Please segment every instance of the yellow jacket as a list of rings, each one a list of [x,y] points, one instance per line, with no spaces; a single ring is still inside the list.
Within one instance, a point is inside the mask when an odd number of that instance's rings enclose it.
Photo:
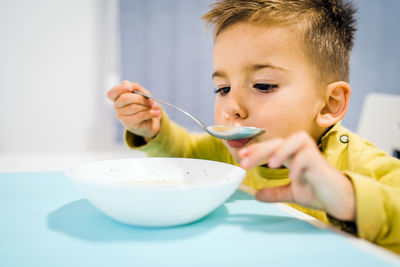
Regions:
[[[382,151],[376,148],[370,143],[339,125],[334,125],[321,139],[320,148],[325,159],[350,178],[354,186],[356,198],[356,230],[353,223],[341,222],[329,216],[324,211],[307,208],[293,203],[289,205],[318,219],[346,231],[355,232],[360,237],[400,254],[400,160],[389,156]],[[159,134],[146,145],[143,138],[126,131],[125,136],[126,143],[132,148],[137,148],[151,156],[164,157],[180,157],[208,159],[238,165],[220,140],[206,134],[190,134],[183,128],[171,121],[164,113]],[[289,183],[288,169],[270,169],[260,166],[248,170],[247,175],[243,183],[257,190],[266,187],[280,186]]]

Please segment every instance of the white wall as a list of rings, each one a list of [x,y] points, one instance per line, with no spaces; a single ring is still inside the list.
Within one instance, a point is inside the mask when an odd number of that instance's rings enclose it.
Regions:
[[[115,123],[112,107],[105,98],[105,90],[113,83],[107,73],[116,70],[117,62],[113,61],[110,49],[113,38],[117,36],[113,32],[112,21],[116,16],[108,12],[116,12],[118,1],[96,0],[75,1],[57,0],[16,0],[10,1],[0,0],[0,153],[11,152],[77,152],[108,148],[114,145]]]

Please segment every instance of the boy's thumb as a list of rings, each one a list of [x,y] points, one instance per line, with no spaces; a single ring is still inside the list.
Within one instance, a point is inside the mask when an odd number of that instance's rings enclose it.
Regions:
[[[292,202],[294,201],[293,196],[291,189],[291,184],[288,184],[288,185],[276,187],[266,188],[260,189],[260,190],[256,192],[255,197],[257,200],[264,202]]]

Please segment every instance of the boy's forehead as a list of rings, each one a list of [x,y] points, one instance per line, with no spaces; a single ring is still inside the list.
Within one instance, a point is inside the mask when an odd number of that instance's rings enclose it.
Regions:
[[[297,56],[305,54],[301,51],[303,47],[301,39],[293,30],[287,27],[273,26],[262,26],[249,23],[238,23],[225,29],[216,37],[214,45],[214,60],[217,60],[222,57],[234,57],[238,58],[243,57],[252,61],[257,60],[257,66],[251,66],[254,68],[259,68],[265,65],[277,66],[268,61],[262,60],[262,57],[272,58],[279,55],[280,57]],[[279,67],[286,69],[283,65]]]
[[[300,33],[296,26],[285,25],[275,24],[258,24],[244,21],[233,24],[221,31],[215,38],[216,43],[222,37],[230,36],[229,37],[235,36],[234,37],[240,38],[244,36],[248,36],[254,38],[260,39],[264,38],[268,40],[273,38],[286,39],[300,39]]]
[[[230,77],[237,74],[254,73],[258,71],[267,71],[274,75],[286,75],[291,73],[297,75],[306,71],[308,77],[317,75],[315,65],[308,53],[306,53],[302,39],[292,28],[278,25],[269,26],[262,26],[249,23],[238,23],[220,32],[215,41],[214,48],[214,69],[213,78],[218,77]]]
[[[233,56],[240,56],[244,54],[248,56],[253,55],[257,52],[262,54],[266,54],[270,55],[275,52],[277,53],[281,52],[290,54],[294,52],[304,54],[303,51],[305,46],[298,33],[291,28],[286,26],[272,25],[258,25],[251,23],[240,22],[225,29],[216,37],[214,44],[214,57],[219,56],[225,53],[230,53],[230,50],[240,47],[239,54]]]

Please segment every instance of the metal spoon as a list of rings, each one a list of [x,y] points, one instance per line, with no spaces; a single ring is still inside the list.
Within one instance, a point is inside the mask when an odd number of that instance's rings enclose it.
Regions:
[[[186,111],[174,105],[159,99],[153,97],[143,93],[139,91],[133,90],[132,93],[138,94],[166,105],[175,109],[183,113],[192,119],[202,127],[206,132],[215,137],[222,139],[230,140],[234,140],[250,138],[263,134],[266,130],[254,127],[234,126],[217,125],[211,126],[207,126],[198,119],[193,115]]]

